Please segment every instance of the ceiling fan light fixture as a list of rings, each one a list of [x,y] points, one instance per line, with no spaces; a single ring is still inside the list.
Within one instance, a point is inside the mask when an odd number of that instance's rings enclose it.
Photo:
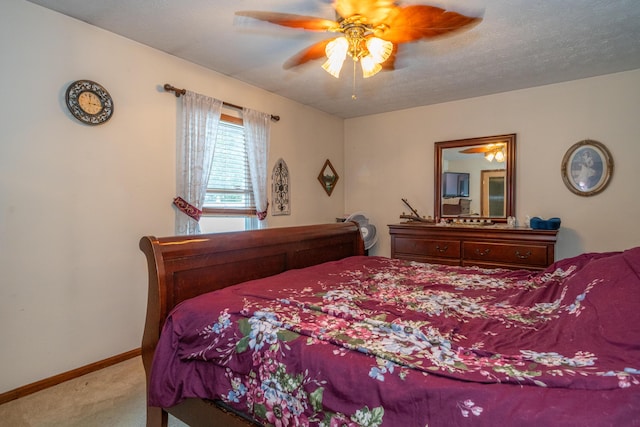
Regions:
[[[250,18],[286,27],[314,31],[323,31],[343,34],[336,39],[318,41],[288,60],[284,65],[287,69],[322,57],[323,50],[328,58],[321,67],[338,79],[345,57],[350,56],[354,62],[354,87],[355,85],[355,63],[360,61],[363,66],[363,75],[368,78],[383,69],[380,65],[384,62],[387,69],[394,70],[396,51],[398,45],[437,37],[472,27],[483,19],[479,16],[467,16],[435,6],[416,4],[401,6],[399,2],[388,0],[332,0],[332,5],[335,10],[337,20],[285,13],[254,10],[238,11],[236,15]]]
[[[359,15],[355,15],[342,21],[340,27],[331,31],[341,32],[345,35],[335,39],[328,43],[325,48],[325,53],[327,57],[327,61],[322,65],[323,69],[338,79],[343,64],[348,54],[355,62],[360,62],[364,78],[370,77],[379,72],[382,68],[380,64],[389,58],[393,50],[393,45],[391,42],[372,36],[374,28],[366,23],[366,19]]]
[[[486,160],[490,162],[494,160],[495,160],[500,163],[505,161],[506,160],[506,156],[504,151],[504,147],[500,147],[496,148],[493,148],[486,152],[484,156]]]
[[[327,61],[322,66],[322,68],[334,77],[338,78],[349,47],[349,41],[344,37],[339,37],[328,43],[325,49],[325,52],[327,56]]]
[[[382,68],[380,64],[376,61],[372,55],[367,55],[360,60],[364,79],[370,77],[378,73]]]
[[[371,37],[367,40],[366,44],[368,51],[374,62],[380,64],[387,60],[390,56],[392,52],[393,48],[393,44],[391,42],[375,37]]]

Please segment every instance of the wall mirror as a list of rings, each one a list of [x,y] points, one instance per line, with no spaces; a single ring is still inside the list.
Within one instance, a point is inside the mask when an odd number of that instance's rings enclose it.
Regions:
[[[434,215],[437,221],[443,218],[482,219],[494,222],[506,222],[508,216],[515,216],[515,178],[516,134],[501,135],[440,142],[435,143]]]

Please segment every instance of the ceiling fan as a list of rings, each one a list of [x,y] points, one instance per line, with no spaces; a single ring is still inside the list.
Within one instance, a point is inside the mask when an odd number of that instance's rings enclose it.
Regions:
[[[460,153],[469,154],[484,153],[484,157],[489,161],[495,160],[498,162],[503,162],[505,159],[505,151],[506,144],[502,142],[497,142],[475,147],[471,147],[460,151]]]
[[[288,69],[322,57],[328,57],[322,68],[337,78],[347,55],[355,62],[360,62],[365,78],[374,75],[382,69],[394,70],[398,45],[425,39],[430,39],[470,28],[481,21],[482,17],[472,17],[428,5],[413,5],[401,6],[394,0],[334,0],[333,5],[337,17],[336,21],[315,17],[264,11],[240,11],[235,14],[291,28],[338,33],[343,35],[316,43],[298,53],[285,62],[284,68]]]

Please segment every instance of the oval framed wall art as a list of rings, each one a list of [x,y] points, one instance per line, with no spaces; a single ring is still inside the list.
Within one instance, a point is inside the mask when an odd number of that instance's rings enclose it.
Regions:
[[[610,181],[613,173],[614,165],[612,156],[604,144],[597,141],[587,139],[579,142],[570,147],[563,157],[561,168],[561,172],[563,180],[568,189],[575,194],[582,196],[591,196],[600,193],[606,188]]]

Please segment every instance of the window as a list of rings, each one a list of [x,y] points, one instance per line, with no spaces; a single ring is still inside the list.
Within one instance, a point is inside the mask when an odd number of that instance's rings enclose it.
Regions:
[[[216,232],[252,229],[258,228],[258,222],[255,214],[256,210],[252,187],[242,119],[222,114],[218,128],[211,169],[209,176],[200,224],[203,232]]]

